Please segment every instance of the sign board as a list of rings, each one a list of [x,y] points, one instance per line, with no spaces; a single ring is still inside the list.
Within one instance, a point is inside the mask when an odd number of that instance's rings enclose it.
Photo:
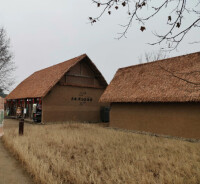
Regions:
[[[88,92],[83,91],[81,92],[80,92],[78,96],[73,96],[71,97],[71,101],[78,102],[80,106],[81,104],[81,106],[86,104],[88,103],[91,103],[93,101],[92,97],[88,96],[87,93]]]
[[[3,127],[4,113],[4,99],[0,97],[0,136],[4,135],[3,134]]]

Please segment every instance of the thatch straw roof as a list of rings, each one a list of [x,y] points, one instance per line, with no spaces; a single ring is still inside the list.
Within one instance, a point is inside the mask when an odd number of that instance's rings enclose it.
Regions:
[[[96,73],[96,77],[106,86],[107,86],[107,82],[106,81],[100,72],[85,53],[82,55],[74,58],[64,62],[55,65],[38,71],[34,73],[19,84],[6,98],[7,99],[14,99],[33,98],[44,97],[65,74],[67,72],[74,66],[81,61],[86,62],[88,62],[93,70]]]
[[[101,102],[188,102],[193,101],[200,102],[200,52],[196,53],[180,56],[157,61],[128,67],[119,69],[111,82],[100,99]]]

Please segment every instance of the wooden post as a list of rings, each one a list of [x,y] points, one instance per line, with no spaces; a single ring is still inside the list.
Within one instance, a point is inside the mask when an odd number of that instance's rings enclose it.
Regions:
[[[24,131],[24,119],[22,119],[24,118],[20,119],[19,124],[19,135],[23,135]]]

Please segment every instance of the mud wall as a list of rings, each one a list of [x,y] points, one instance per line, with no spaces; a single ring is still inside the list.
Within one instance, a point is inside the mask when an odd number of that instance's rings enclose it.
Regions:
[[[101,104],[98,102],[100,97],[104,91],[104,89],[100,89],[92,88],[81,87],[65,86],[57,84],[45,97],[42,102],[42,122],[52,122],[75,121],[100,122],[100,107],[108,104]]]
[[[190,138],[200,139],[200,103],[112,103],[111,107],[110,118],[110,126],[113,127],[125,129],[129,129],[139,131],[143,131],[167,135]]]

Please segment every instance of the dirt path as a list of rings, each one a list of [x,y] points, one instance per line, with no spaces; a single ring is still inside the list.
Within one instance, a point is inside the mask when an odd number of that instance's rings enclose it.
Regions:
[[[18,161],[14,158],[12,156],[4,147],[2,141],[1,137],[0,139],[0,184],[33,184],[32,180],[31,179],[23,169]],[[11,128],[13,126],[11,125],[16,126],[16,120],[15,123],[14,122],[14,121],[10,124]],[[6,122],[5,123],[6,125]]]

